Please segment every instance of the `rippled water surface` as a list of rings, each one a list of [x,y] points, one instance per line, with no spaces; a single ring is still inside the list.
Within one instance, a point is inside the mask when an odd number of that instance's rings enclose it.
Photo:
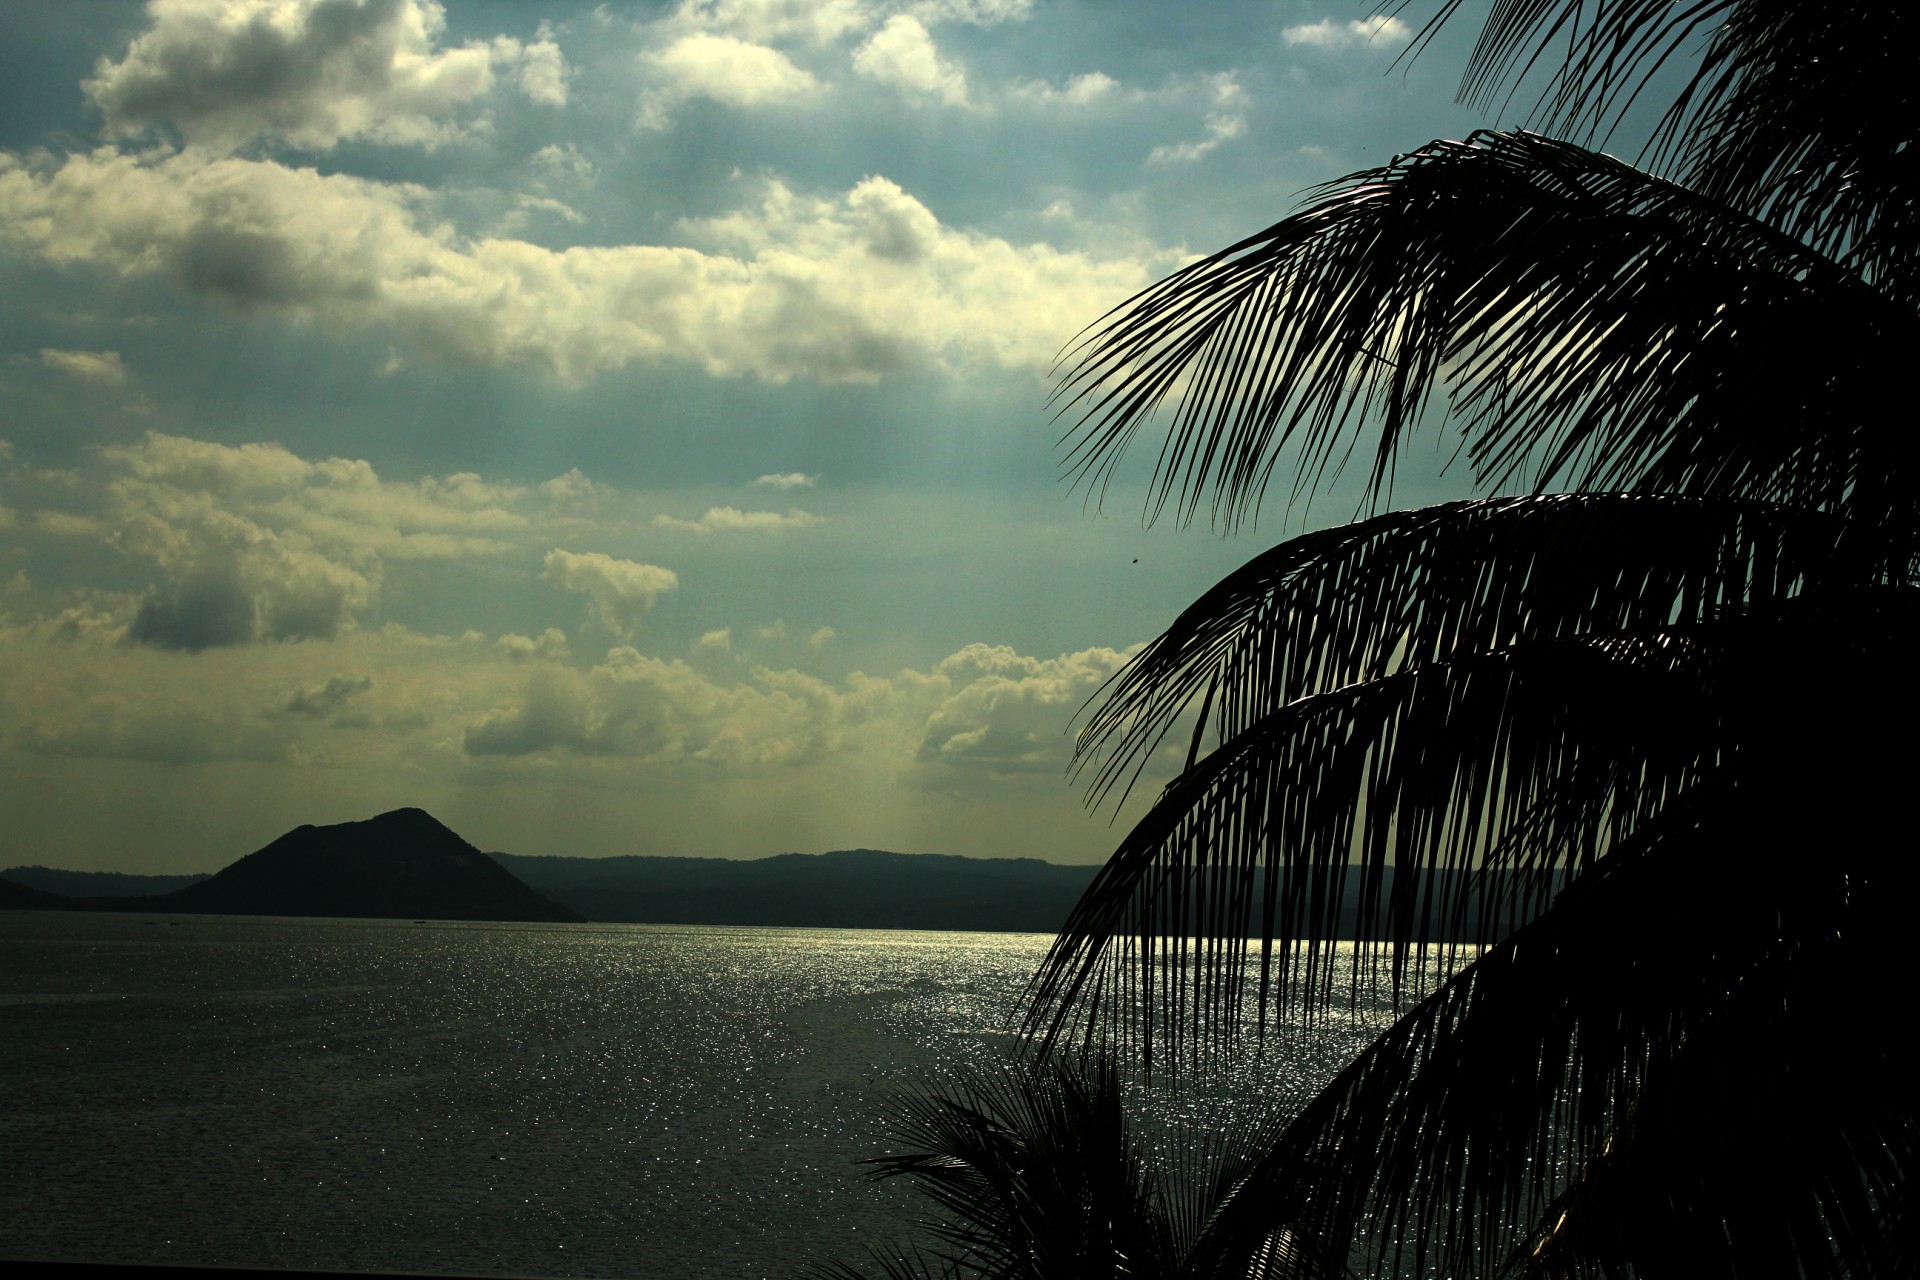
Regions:
[[[571,925],[507,925],[10,913],[0,924],[0,1256],[552,1276],[738,1277],[794,1275],[809,1259],[863,1256],[867,1242],[898,1238],[919,1206],[904,1188],[865,1182],[855,1161],[877,1153],[886,1085],[909,1083],[931,1068],[992,1060],[1010,1006],[1050,940],[1036,935]]]

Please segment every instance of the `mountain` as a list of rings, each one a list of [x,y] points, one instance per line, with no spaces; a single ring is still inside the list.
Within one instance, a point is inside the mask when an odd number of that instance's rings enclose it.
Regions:
[[[637,856],[594,858],[496,854],[491,855],[537,891],[600,922],[982,931],[1057,932],[1100,867],[1049,863],[1030,858],[988,859],[856,849],[813,855],[791,853],[754,860]],[[1464,900],[1470,913],[1484,908],[1504,912],[1515,887],[1508,872],[1430,871],[1426,893],[1444,889]],[[1351,940],[1358,924],[1359,876],[1356,870],[1341,887],[1337,937]],[[1470,937],[1471,915],[1456,921],[1436,920],[1434,938]],[[1450,882],[1462,876],[1477,877],[1472,884],[1453,889]],[[1520,910],[1517,920],[1532,915],[1532,908]],[[1391,892],[1393,868],[1384,873]]]
[[[988,859],[941,855],[914,855],[859,849],[812,855],[792,853],[754,860],[636,856],[596,858],[495,854],[494,858],[539,892],[602,922],[1039,932],[1056,932],[1099,867],[1052,864],[1029,858]]]
[[[300,827],[209,878],[147,877],[15,868],[0,878],[0,908],[91,909],[160,912],[490,920],[523,920],[1052,933],[1058,930],[1100,868],[1049,863],[1030,858],[991,859],[853,849],[814,855],[791,853],[751,860],[630,855],[596,858],[482,853],[422,810],[402,808],[362,822]],[[1497,871],[1463,893],[1472,908],[1506,902],[1515,887]],[[1344,884],[1337,937],[1352,938],[1357,920],[1357,874]],[[188,879],[195,882],[142,896],[99,896],[108,883],[136,888]],[[1463,936],[1463,922],[1437,922],[1440,936]],[[1442,870],[1428,884],[1468,873]]]
[[[38,910],[66,909],[74,905],[69,899],[41,889],[0,877],[0,909],[15,910],[33,909]]]
[[[96,909],[181,913],[520,921],[578,921],[580,915],[537,894],[498,863],[420,809],[406,807],[363,821],[324,826],[302,825],[209,878],[168,893],[145,896],[69,900],[65,905]]]
[[[78,898],[122,897],[167,893],[210,878],[210,873],[163,875],[65,870],[36,865],[22,865],[0,871],[0,879],[52,894]]]

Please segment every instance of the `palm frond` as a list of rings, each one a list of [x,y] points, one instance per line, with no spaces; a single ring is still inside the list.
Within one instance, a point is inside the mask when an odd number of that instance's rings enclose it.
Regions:
[[[1590,140],[1609,130],[1648,83],[1673,61],[1691,61],[1702,39],[1742,5],[1742,0],[1618,0],[1600,5],[1576,0],[1497,0],[1488,15],[1460,82],[1460,100],[1483,110],[1498,106],[1531,75],[1542,71],[1546,79],[1529,118],[1534,127]],[[1417,54],[1464,7],[1461,0],[1447,0],[1416,36],[1408,53]],[[1680,115],[1696,95],[1691,86],[1680,94]],[[1410,0],[1390,6],[1398,14],[1413,7]]]
[[[1190,731],[1196,746],[1204,733],[1223,741],[1297,699],[1463,654],[1518,644],[1692,624],[1794,594],[1829,568],[1835,523],[1816,514],[1773,506],[1648,495],[1603,494],[1491,499],[1397,512],[1299,537],[1261,554],[1207,592],[1102,688],[1077,737],[1076,766],[1093,768],[1090,802],[1130,785],[1188,708],[1204,698],[1204,707]]]
[[[980,1276],[1041,1278],[1104,1274],[1131,1268],[1145,1274],[1170,1273],[1176,1250],[1163,1216],[1156,1211],[1148,1172],[1130,1132],[1117,1074],[1104,1063],[1076,1071],[1055,1063],[1036,1068],[1013,1063],[1000,1075],[964,1073],[951,1083],[912,1090],[899,1097],[891,1137],[906,1150],[873,1160],[876,1177],[908,1177],[942,1212],[926,1226],[943,1247],[937,1256]]]
[[[1074,910],[1029,990],[1028,1030],[1051,1042],[1078,1025],[1089,1040],[1111,1035],[1155,1052],[1204,1054],[1236,1042],[1247,995],[1257,1018],[1296,992],[1309,1007],[1328,994],[1333,945],[1351,875],[1359,913],[1351,924],[1364,955],[1385,947],[1395,990],[1423,954],[1418,945],[1464,927],[1495,929],[1498,913],[1468,913],[1474,868],[1497,856],[1538,895],[1587,865],[1662,801],[1713,770],[1723,738],[1719,706],[1709,694],[1714,653],[1671,631],[1642,637],[1535,643],[1423,666],[1300,699],[1257,721],[1173,782],[1121,843]]]
[[[1501,0],[1489,15],[1461,83],[1462,100],[1488,108],[1537,70],[1546,77],[1529,122],[1542,131],[1588,140],[1608,132],[1653,77],[1670,66],[1685,67],[1687,78],[1665,111],[1645,155],[1654,168],[1715,199],[1769,222],[1830,256],[1841,257],[1882,290],[1916,304],[1911,247],[1919,230],[1910,199],[1920,77],[1920,41],[1912,8],[1898,3],[1782,3],[1778,0],[1621,0],[1599,5],[1570,0]],[[1425,24],[1412,49],[1422,48],[1462,7],[1452,0]]]
[[[987,1071],[969,1069],[898,1095],[891,1137],[903,1150],[871,1161],[876,1178],[906,1178],[931,1199],[938,1214],[922,1225],[934,1242],[930,1248],[875,1254],[885,1274],[899,1278],[940,1274],[987,1280],[1072,1280],[1117,1276],[1251,1280],[1340,1280],[1345,1251],[1311,1247],[1299,1234],[1235,1231],[1240,1255],[1228,1259],[1208,1236],[1218,1223],[1218,1205],[1251,1172],[1262,1153],[1254,1143],[1266,1125],[1198,1133],[1154,1121],[1143,1098],[1128,1096],[1139,1085],[1102,1056],[1073,1059],[1058,1055],[1042,1060],[1013,1060]],[[841,1267],[839,1280],[858,1274]]]
[[[1766,220],[1847,266],[1910,308],[1920,304],[1913,250],[1920,222],[1910,198],[1920,129],[1920,15],[1898,3],[1804,4],[1746,2],[1733,6],[1717,30],[1696,78],[1698,109],[1672,125],[1664,138],[1680,179],[1704,194]]]
[[[1232,1252],[1236,1231],[1270,1231],[1278,1221],[1330,1238],[1367,1234],[1390,1274],[1477,1274],[1511,1257],[1540,1274],[1583,1274],[1598,1261],[1697,1275],[1767,1273],[1761,1259],[1870,1258],[1886,1234],[1886,1213],[1912,1164],[1919,1117],[1880,1001],[1859,970],[1893,960],[1890,910],[1818,852],[1848,828],[1790,819],[1742,786],[1699,791],[1642,828],[1537,920],[1485,954],[1393,1025],[1294,1120],[1269,1138],[1268,1155],[1222,1220],[1220,1248]],[[1910,874],[1868,878],[1881,894],[1911,885]],[[1751,857],[1770,868],[1767,876],[1745,874]]]
[[[1228,528],[1257,508],[1277,466],[1297,451],[1296,497],[1311,492],[1359,448],[1363,427],[1378,427],[1367,481],[1376,495],[1389,487],[1395,454],[1437,390],[1446,388],[1478,479],[1489,486],[1568,479],[1587,489],[1643,488],[1833,508],[1867,498],[1877,476],[1914,474],[1906,434],[1883,422],[1868,373],[1913,347],[1915,317],[1826,258],[1763,223],[1612,159],[1534,134],[1481,133],[1464,142],[1441,142],[1324,187],[1304,211],[1155,285],[1108,316],[1065,356],[1054,404],[1072,423],[1064,440],[1068,472],[1098,488],[1144,426],[1169,410],[1148,510],[1192,518],[1210,492],[1214,521]],[[1912,507],[1911,485],[1874,498]]]

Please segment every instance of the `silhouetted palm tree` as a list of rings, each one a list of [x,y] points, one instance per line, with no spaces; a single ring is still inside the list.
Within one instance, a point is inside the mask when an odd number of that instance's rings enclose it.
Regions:
[[[1920,338],[1920,10],[1782,0],[1496,0],[1463,85],[1473,99],[1543,76],[1536,124],[1580,141],[1509,131],[1436,142],[1320,189],[1296,215],[1153,286],[1095,326],[1061,375],[1070,466],[1097,486],[1143,429],[1164,429],[1149,510],[1237,525],[1284,472],[1296,497],[1359,455],[1382,506],[1403,441],[1443,418],[1486,491],[1521,494],[1383,514],[1275,546],[1205,594],[1112,683],[1078,740],[1096,797],[1130,786],[1153,751],[1184,749],[1185,767],[1126,838],[1079,907],[1034,985],[1030,1025],[1046,1045],[1116,1036],[1168,1066],[1229,1046],[1251,1026],[1332,999],[1330,937],[1343,894],[1357,881],[1361,952],[1385,958],[1396,993],[1435,939],[1465,936],[1487,948],[1430,991],[1270,1143],[1236,1199],[1262,1207],[1244,1229],[1344,1242],[1384,1274],[1920,1275],[1920,1236],[1907,1175],[1920,1155],[1904,933],[1914,922],[1915,563],[1920,526],[1910,369]],[[1640,170],[1588,148],[1658,73],[1683,77]]]
[[[951,1082],[931,1084],[896,1098],[892,1138],[903,1150],[874,1160],[876,1178],[906,1177],[931,1201],[935,1216],[923,1224],[926,1244],[874,1253],[870,1265],[892,1280],[961,1277],[971,1280],[1112,1280],[1116,1277],[1190,1278],[1344,1274],[1336,1259],[1317,1251],[1237,1196],[1262,1155],[1261,1128],[1245,1124],[1210,1133],[1143,1132],[1130,1115],[1123,1078],[1109,1061],[1011,1061],[995,1072],[969,1071]],[[832,1280],[864,1280],[865,1271],[835,1263],[818,1274]]]

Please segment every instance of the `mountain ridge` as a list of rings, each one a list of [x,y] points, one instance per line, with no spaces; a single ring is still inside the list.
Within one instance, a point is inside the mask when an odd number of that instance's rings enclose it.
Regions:
[[[684,925],[1057,933],[1102,867],[1092,864],[1058,864],[1031,857],[979,858],[948,854],[909,854],[863,848],[812,854],[791,852],[750,859],[625,854],[606,857],[483,853],[421,809],[401,809],[360,822],[321,827],[306,823],[214,875],[161,894],[53,897],[65,878],[115,874],[16,868],[0,873],[0,908],[20,908],[446,919],[517,919]],[[425,841],[467,870],[447,880],[418,874],[377,901],[368,901],[368,860],[315,860],[308,846],[373,830],[382,835],[390,856],[396,846]],[[1358,925],[1358,877],[1349,876],[1343,890],[1337,937],[1352,938]],[[1476,893],[1483,904],[1501,899],[1509,887],[1498,874]],[[278,885],[263,896],[257,863],[296,862],[264,877]],[[1444,936],[1458,933],[1463,926],[1442,924]],[[455,882],[469,887],[460,894],[447,890]]]
[[[169,891],[144,895],[53,898],[51,902],[22,897],[18,890],[51,897],[33,886],[13,880],[0,905],[79,910],[361,918],[409,918],[445,920],[580,921],[580,914],[542,897],[504,867],[423,810],[403,807],[360,821],[321,826],[304,823],[204,879]]]

